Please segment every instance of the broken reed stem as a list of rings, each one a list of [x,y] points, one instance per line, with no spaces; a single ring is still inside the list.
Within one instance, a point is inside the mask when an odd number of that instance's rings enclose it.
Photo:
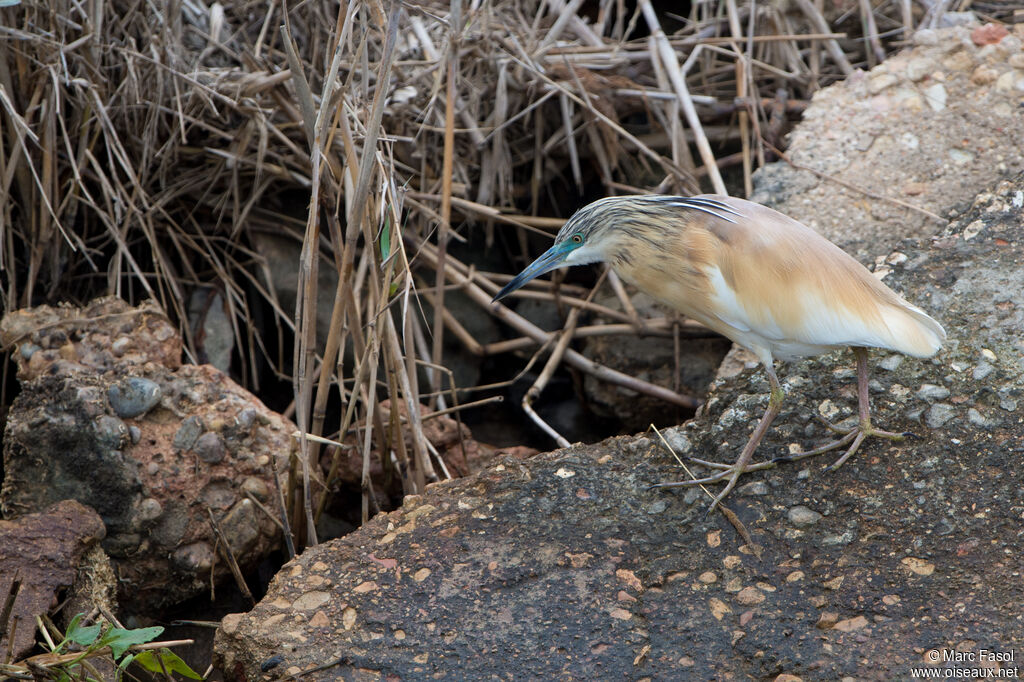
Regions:
[[[217,545],[221,550],[222,557],[226,561],[239,589],[248,600],[253,607],[257,603],[247,585],[247,584],[229,544],[214,516],[212,510],[208,507],[206,507],[211,527],[217,539]]]
[[[558,337],[553,349],[540,374],[525,394],[521,402],[522,409],[538,426],[554,439],[559,447],[569,447],[570,443],[538,414],[533,408],[533,403],[539,396],[550,380],[558,366],[560,365],[577,326],[581,308],[575,308],[570,311],[562,330],[557,333]],[[606,267],[588,295],[587,302],[591,300],[612,271]]]
[[[444,296],[444,268],[447,255],[450,228],[454,147],[454,125],[456,81],[459,69],[459,32],[461,28],[461,0],[451,0],[449,12],[449,45],[447,62],[442,171],[441,215],[437,233],[438,261],[435,273],[435,297],[432,352],[431,361],[436,365],[440,365],[442,358],[444,329],[443,318]],[[439,392],[441,381],[440,373],[433,370],[430,374],[432,381],[432,389],[437,397],[431,399],[431,408],[443,402]]]
[[[649,0],[638,0],[638,4],[642,12],[657,46],[659,56],[675,91],[688,123],[695,134],[698,151],[714,187],[715,192],[724,195],[728,193],[717,167],[714,156],[704,132],[687,87],[674,50],[661,27],[657,16]]]

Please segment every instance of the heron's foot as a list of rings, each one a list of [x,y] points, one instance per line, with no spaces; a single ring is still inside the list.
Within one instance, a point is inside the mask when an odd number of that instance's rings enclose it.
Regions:
[[[681,487],[704,486],[702,485],[725,482],[725,487],[716,495],[706,511],[705,517],[713,511],[735,486],[740,476],[746,473],[772,468],[777,465],[775,461],[767,461],[742,465],[738,462],[731,465],[690,457],[686,461],[717,471],[705,477],[682,481],[661,483],[652,485],[647,489],[663,489]]]
[[[862,443],[869,437],[878,437],[897,442],[910,438],[917,438],[912,432],[895,432],[878,429],[872,426],[870,420],[864,420],[849,428],[841,428],[818,415],[819,420],[828,428],[834,432],[840,434],[840,438],[813,449],[787,456],[778,457],[772,462],[781,463],[797,461],[846,447],[846,451],[832,464],[826,467],[825,471],[835,471],[857,452]]]

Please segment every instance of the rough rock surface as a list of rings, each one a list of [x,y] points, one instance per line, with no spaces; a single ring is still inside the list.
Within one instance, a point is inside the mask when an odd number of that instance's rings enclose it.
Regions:
[[[85,553],[105,536],[103,522],[94,511],[72,500],[64,500],[38,513],[26,515],[13,521],[0,520],[0,612],[14,580],[19,579],[21,583],[4,636],[0,637],[0,651],[9,652],[15,660],[27,653],[34,645],[36,634],[35,617],[49,613],[56,604],[62,591],[75,583],[79,563]],[[12,625],[16,624],[13,643],[8,641]]]
[[[279,528],[247,495],[277,514],[271,457],[285,459],[294,427],[212,366],[180,365],[181,343],[165,316],[150,307],[132,308],[118,299],[101,299],[83,309],[43,307],[11,314],[3,323],[5,342],[16,342],[23,388],[8,416],[4,438],[4,478],[0,501],[6,518],[38,511],[62,499],[74,499],[97,510],[108,528],[103,547],[117,565],[122,603],[129,611],[175,603],[209,589],[211,569],[220,580],[230,573],[218,554],[207,511],[211,509],[240,564],[253,565],[279,542]]]
[[[920,438],[897,444],[870,440],[856,457],[835,473],[822,473],[827,456],[748,475],[728,501],[760,549],[755,553],[719,513],[704,519],[707,498],[701,490],[646,490],[647,484],[686,476],[659,444],[648,438],[618,438],[504,463],[469,478],[433,486],[393,513],[378,516],[354,534],[307,551],[283,568],[253,612],[225,617],[216,643],[220,666],[229,678],[260,680],[306,671],[303,680],[476,678],[529,679],[775,679],[910,679],[912,666],[973,666],[943,662],[943,652],[1020,651],[1024,643],[1023,533],[1024,489],[1019,463],[1024,450],[1022,335],[1024,324],[1024,177],[988,193],[932,243],[904,244],[881,277],[944,322],[949,346],[931,362],[876,354],[873,388],[874,420],[879,426],[916,431]],[[813,409],[838,422],[856,408],[850,355],[838,353],[780,368],[789,394],[782,413],[756,457],[766,459],[826,437],[809,419]],[[741,370],[714,383],[706,410],[690,424],[664,434],[682,454],[732,462],[764,406],[768,390],[760,370]],[[1020,669],[1020,660],[987,666]]]
[[[788,157],[795,163],[823,173],[838,183],[779,161],[759,171],[753,198],[807,223],[863,261],[894,248],[904,237],[932,235],[945,227],[945,223],[918,212],[839,184],[845,182],[879,197],[901,201],[945,217],[950,210],[968,205],[974,197],[1001,177],[1024,168],[1024,145],[1014,142],[1024,139],[1024,54],[1021,50],[1024,24],[995,44],[988,44],[972,26],[917,32],[913,47],[891,57],[867,73],[859,72],[817,93],[789,138]]]

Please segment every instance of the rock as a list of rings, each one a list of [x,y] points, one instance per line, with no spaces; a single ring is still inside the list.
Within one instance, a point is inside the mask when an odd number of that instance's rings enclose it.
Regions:
[[[802,480],[792,464],[748,474],[743,483],[765,481],[769,495],[726,498],[759,548],[759,559],[724,517],[687,503],[682,491],[648,490],[650,483],[681,478],[672,455],[623,437],[517,460],[506,458],[482,473],[430,487],[394,512],[379,515],[350,535],[309,549],[285,566],[254,610],[226,618],[215,643],[219,667],[241,677],[258,680],[260,663],[280,655],[282,669],[310,670],[304,679],[325,680],[366,673],[411,678],[555,678],[566,675],[597,680],[641,675],[656,679],[774,678],[780,670],[809,679],[898,679],[947,633],[969,632],[976,641],[1020,646],[1018,615],[1024,604],[1024,585],[1017,579],[1024,538],[1009,521],[1024,515],[1019,478],[1009,475],[1024,452],[1024,422],[997,406],[1024,395],[1019,329],[1024,328],[1024,233],[1013,197],[1024,190],[1024,177],[997,185],[934,240],[900,245],[908,260],[886,280],[944,323],[952,341],[934,360],[907,359],[887,373],[873,372],[886,386],[946,385],[958,411],[999,410],[1005,422],[985,429],[955,418],[934,429],[904,422],[905,405],[887,392],[873,395],[873,424],[898,431],[913,426],[919,438],[896,443],[869,438],[851,461],[833,473],[820,472],[833,455],[808,460],[812,475]],[[786,364],[779,374],[809,379],[792,391],[754,459],[766,460],[795,442],[811,446],[830,437],[819,428],[807,435],[807,415],[827,398],[842,407],[856,406],[851,377],[837,371],[853,364],[848,352]],[[694,456],[730,462],[750,432],[749,420],[720,425],[722,412],[750,410],[752,388],[765,386],[759,369],[742,369],[714,379],[704,411],[684,428]],[[810,533],[794,533],[790,512],[798,506],[825,511]],[[970,373],[982,347],[999,357],[999,371],[978,382]],[[319,592],[321,619],[295,605],[297,599]],[[952,538],[981,538],[990,551],[960,551]],[[633,574],[646,589],[638,601],[621,598]],[[751,582],[798,573],[800,578],[778,580],[771,593]],[[756,590],[766,597],[749,617],[739,600],[753,599]],[[963,229],[976,219],[985,225],[973,240],[962,239]],[[647,511],[658,501],[665,505],[654,524]],[[698,641],[701,656],[683,656]],[[327,661],[338,663],[329,670],[311,670]],[[643,651],[643,671],[633,663]]]
[[[923,400],[930,402],[947,398],[951,394],[948,388],[929,383],[926,383],[921,385],[916,394],[917,398]]]
[[[798,505],[790,509],[787,514],[789,521],[795,526],[799,528],[806,527],[815,524],[823,518],[821,514],[810,509],[802,505]]]
[[[941,403],[936,403],[931,406],[926,413],[925,417],[927,425],[933,429],[941,427],[956,416],[956,408],[952,405]]]
[[[211,364],[225,373],[230,373],[233,351],[236,343],[235,328],[223,296],[219,290],[213,287],[197,286],[193,290],[189,300],[189,320],[197,355],[197,359],[200,364]]]
[[[16,619],[15,642],[9,643],[10,627],[0,639],[0,650],[11,653],[16,660],[27,653],[35,643],[35,617],[49,614],[62,592],[74,584],[82,556],[105,536],[104,523],[94,511],[72,500],[63,500],[37,513],[26,514],[12,520],[0,520],[0,594],[5,600],[16,576],[22,584],[13,605],[12,618]]]
[[[157,383],[145,378],[137,377],[129,377],[123,381],[112,385],[108,388],[108,400],[115,413],[121,418],[133,418],[143,415],[159,403],[161,396],[161,388]]]
[[[1000,24],[988,23],[971,31],[971,39],[975,45],[979,46],[996,44],[1003,40],[1009,33],[1005,27]]]
[[[114,299],[103,299],[82,309],[45,307],[11,313],[0,324],[5,336],[40,348],[20,360],[21,391],[8,413],[4,441],[4,478],[0,501],[5,516],[37,512],[62,499],[73,499],[94,509],[107,527],[103,547],[115,564],[121,588],[120,601],[129,613],[179,602],[208,590],[212,561],[180,557],[181,548],[215,544],[206,509],[210,506],[219,522],[227,525],[230,545],[245,550],[237,557],[244,568],[252,567],[275,548],[281,537],[277,524],[245,497],[245,490],[273,490],[272,458],[278,458],[283,472],[293,427],[212,366],[182,365],[170,350],[181,351],[181,343],[167,319],[148,307],[133,309]],[[231,576],[224,561],[216,562],[216,580]],[[276,511],[278,502],[265,494],[261,504]],[[110,352],[111,339],[120,343],[119,353]],[[52,349],[71,348],[62,355]]]
[[[897,246],[900,238],[933,236],[945,223],[929,215],[945,216],[955,206],[966,204],[1005,175],[1024,169],[1024,145],[1006,145],[1006,140],[1024,139],[1024,117],[1017,114],[1024,74],[1010,66],[1010,59],[1020,51],[1007,49],[1016,36],[1006,36],[1000,43],[976,50],[966,27],[917,31],[913,47],[891,57],[861,78],[849,78],[818,91],[791,135],[787,154],[792,161],[872,194],[919,207],[923,212],[891,201],[870,199],[863,193],[780,161],[756,172],[754,200],[765,203],[813,227],[864,262]],[[996,50],[986,57],[983,50]]]

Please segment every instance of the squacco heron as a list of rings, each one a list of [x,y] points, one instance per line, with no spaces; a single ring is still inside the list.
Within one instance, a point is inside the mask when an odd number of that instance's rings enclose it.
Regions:
[[[733,465],[702,462],[720,470],[704,479],[665,484],[661,487],[725,481],[725,486],[710,505],[712,510],[734,487],[741,474],[751,469],[752,455],[779,411],[784,396],[773,361],[817,355],[842,347],[853,347],[857,365],[859,420],[848,431],[829,424],[841,437],[820,447],[772,461],[790,461],[848,447],[829,469],[835,469],[852,456],[869,436],[900,440],[907,435],[874,428],[870,416],[866,347],[882,348],[925,359],[937,353],[946,338],[941,324],[896,294],[848,254],[807,226],[772,209],[742,199],[713,195],[686,197],[652,195],[604,198],[577,211],[558,232],[553,246],[506,285],[493,300],[499,300],[540,275],[564,266],[606,262],[620,277],[651,296],[755,353],[763,365],[771,387],[766,411]]]

